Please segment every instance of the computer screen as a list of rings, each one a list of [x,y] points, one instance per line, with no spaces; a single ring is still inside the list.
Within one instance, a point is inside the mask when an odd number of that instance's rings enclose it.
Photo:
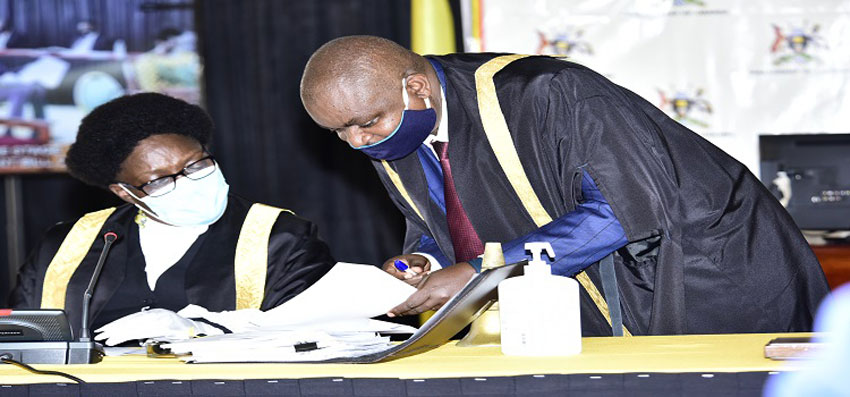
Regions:
[[[763,135],[759,137],[761,181],[773,192],[788,211],[801,229],[810,230],[850,230],[850,134],[808,134],[804,135]]]
[[[203,66],[196,47],[195,16],[191,1],[167,0],[160,1],[130,0],[112,2],[0,0],[0,174],[47,172],[63,172],[65,153],[76,138],[77,129],[82,119],[94,108],[116,97],[141,92],[159,92],[197,104],[201,102],[200,82]]]

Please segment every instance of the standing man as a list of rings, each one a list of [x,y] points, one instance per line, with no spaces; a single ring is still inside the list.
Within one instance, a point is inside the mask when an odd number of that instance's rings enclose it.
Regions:
[[[390,312],[396,315],[413,314],[442,306],[479,268],[484,241],[501,241],[508,264],[525,258],[524,242],[549,240],[555,249],[554,274],[575,277],[582,284],[581,309],[584,335],[805,331],[811,328],[812,312],[828,290],[822,270],[803,237],[783,208],[745,167],[632,92],[618,86],[583,66],[545,56],[461,54],[424,58],[388,40],[367,35],[338,38],[320,47],[308,62],[301,81],[301,100],[313,120],[371,158],[383,183],[408,222],[403,259],[421,269],[442,265],[419,284],[419,291]]]

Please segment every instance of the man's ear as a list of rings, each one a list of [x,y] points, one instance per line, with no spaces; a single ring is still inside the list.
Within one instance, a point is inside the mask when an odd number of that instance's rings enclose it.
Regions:
[[[116,183],[108,185],[108,189],[114,194],[124,201],[131,204],[136,204],[135,200],[123,189]]]
[[[426,75],[422,73],[417,73],[411,75],[407,77],[406,82],[407,86],[405,87],[408,91],[408,93],[421,99],[428,98],[431,94],[431,87],[430,82]]]

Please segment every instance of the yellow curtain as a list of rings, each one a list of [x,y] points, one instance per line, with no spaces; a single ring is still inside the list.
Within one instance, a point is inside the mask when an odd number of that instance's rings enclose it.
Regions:
[[[440,55],[456,52],[454,24],[451,10],[448,0],[411,0],[411,50],[419,54],[427,54]]]
[[[419,54],[441,55],[456,52],[454,25],[451,9],[447,0],[411,0],[411,50]],[[430,311],[420,314],[420,323],[424,324],[434,311]]]

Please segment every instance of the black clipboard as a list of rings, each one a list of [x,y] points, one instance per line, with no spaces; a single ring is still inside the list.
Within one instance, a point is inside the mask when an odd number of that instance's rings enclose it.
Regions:
[[[382,351],[361,356],[347,357],[340,357],[316,363],[374,363],[388,361],[422,353],[441,346],[475,319],[480,313],[481,309],[497,300],[498,296],[497,287],[502,280],[522,274],[527,261],[523,261],[485,270],[475,276],[453,297],[442,307],[406,341]]]

